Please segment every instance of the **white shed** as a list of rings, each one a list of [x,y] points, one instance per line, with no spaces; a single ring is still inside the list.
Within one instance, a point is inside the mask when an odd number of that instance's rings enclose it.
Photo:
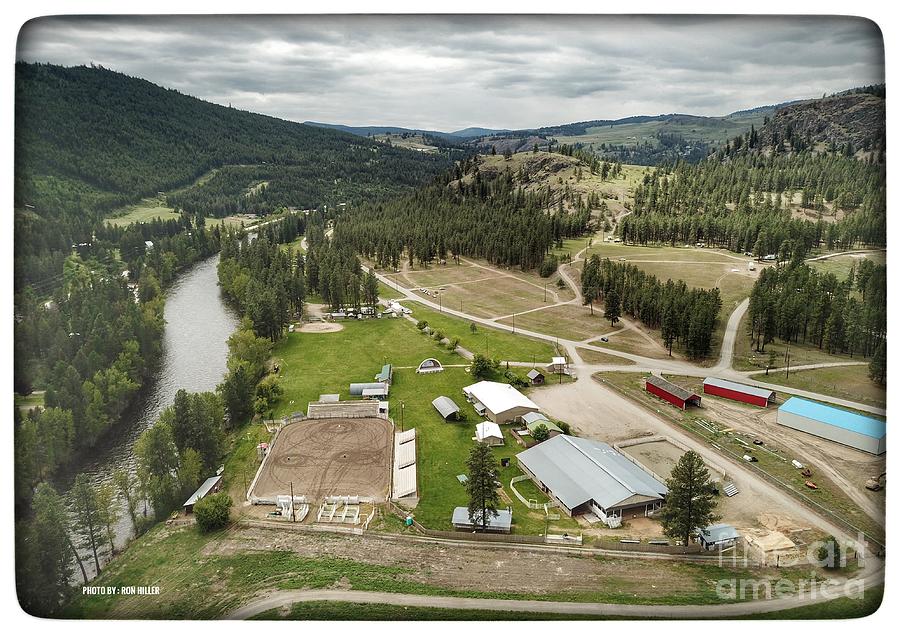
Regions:
[[[476,438],[478,442],[493,446],[503,445],[504,443],[502,432],[498,424],[489,421],[485,421],[476,425]]]

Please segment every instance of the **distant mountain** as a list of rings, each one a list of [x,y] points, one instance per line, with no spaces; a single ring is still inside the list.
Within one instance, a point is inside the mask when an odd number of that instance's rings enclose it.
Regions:
[[[513,131],[506,129],[493,129],[477,127],[468,127],[451,133],[452,136],[464,138],[474,138],[507,134]]]
[[[439,131],[407,128],[394,126],[352,126],[340,124],[334,124],[310,121],[305,121],[304,125],[337,130],[364,137],[388,134],[421,134],[451,140],[458,140],[463,137],[454,133],[448,133]]]

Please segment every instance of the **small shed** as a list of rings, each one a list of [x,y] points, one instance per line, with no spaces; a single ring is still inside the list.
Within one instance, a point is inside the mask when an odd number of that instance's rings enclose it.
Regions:
[[[367,388],[363,389],[361,396],[365,399],[372,399],[383,400],[387,398],[388,394],[388,389],[386,384],[383,384],[379,387]]]
[[[451,419],[458,420],[460,409],[453,400],[446,396],[439,396],[432,401],[432,403],[435,408],[446,421]]]
[[[481,443],[493,446],[503,445],[504,443],[502,432],[498,424],[490,421],[484,421],[476,425],[476,440]]]
[[[714,524],[697,531],[698,539],[702,547],[706,550],[711,550],[715,548],[723,549],[736,545],[741,536],[733,526],[726,524]]]
[[[209,495],[218,492],[221,488],[223,479],[223,475],[217,475],[207,479],[188,499],[183,505],[185,513],[192,513],[194,505],[199,501]]]
[[[527,373],[527,377],[529,381],[532,385],[540,385],[544,384],[545,379],[545,375],[536,369],[532,369]]]
[[[415,372],[423,374],[431,373],[442,372],[444,369],[441,363],[437,359],[429,358],[422,361]]]
[[[555,373],[563,373],[567,371],[568,366],[568,362],[564,356],[555,356],[551,358],[551,362],[548,366],[548,371]]]
[[[387,384],[380,382],[370,382],[368,383],[351,383],[349,386],[349,394],[352,396],[363,396],[365,390],[378,389],[384,389],[386,395],[388,390]]]
[[[680,408],[680,409],[685,410],[688,404],[700,407],[701,397],[693,392],[655,375],[651,375],[646,378],[645,387],[648,392],[657,396]]]
[[[511,509],[498,509],[495,514],[488,512],[486,532],[510,533],[512,521],[512,513]],[[469,508],[460,506],[462,507],[455,507],[452,516],[452,523],[454,527],[459,530],[482,530],[482,525],[480,514],[476,512],[474,524],[469,516]]]
[[[523,419],[530,434],[533,436],[534,430],[541,425],[544,425],[550,433],[550,438],[563,433],[561,429],[554,423],[542,415],[538,414],[536,415],[526,415]]]
[[[389,363],[384,365],[379,373],[375,375],[375,381],[380,382],[387,384],[391,384],[393,371],[392,364]]]

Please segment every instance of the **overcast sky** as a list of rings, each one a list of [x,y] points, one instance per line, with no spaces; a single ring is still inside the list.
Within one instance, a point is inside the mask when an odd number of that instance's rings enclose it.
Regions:
[[[470,126],[523,128],[577,121],[679,112],[712,116],[798,98],[816,97],[855,86],[884,82],[883,44],[878,28],[868,21],[850,18],[574,17],[323,16],[317,17],[202,17],[44,18],[27,24],[19,38],[18,59],[70,65],[97,64],[208,100],[296,121],[310,120],[357,125],[395,125],[448,131]]]

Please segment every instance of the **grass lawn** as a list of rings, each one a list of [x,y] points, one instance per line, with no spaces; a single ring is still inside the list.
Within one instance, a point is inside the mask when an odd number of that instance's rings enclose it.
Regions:
[[[767,442],[766,447],[778,455],[774,455],[768,451],[755,451],[758,462],[744,465],[750,468],[759,469],[781,481],[780,487],[797,495],[807,497],[856,526],[880,539],[884,538],[884,528],[872,519],[820,470],[815,475],[815,481],[819,488],[812,492],[804,486],[805,478],[790,464],[790,451],[772,442]],[[651,408],[686,430],[725,451],[715,450],[739,460],[746,453],[752,437],[742,434],[722,431],[731,426],[725,421],[710,421],[704,417],[703,410],[692,409],[683,411],[646,392],[642,384],[645,373],[603,372],[595,375],[628,397]],[[666,379],[702,395],[702,378],[667,374]],[[720,431],[713,433],[699,424],[698,421],[708,421]],[[739,435],[744,442],[737,441]],[[748,409],[756,409],[748,405]]]
[[[44,391],[34,392],[25,397],[18,394],[14,394],[14,403],[23,413],[37,407],[44,408]]]
[[[855,263],[858,268],[860,262],[864,259],[870,259],[877,265],[884,265],[886,261],[886,252],[881,251],[865,254],[849,254],[837,256],[821,260],[815,260],[808,263],[811,267],[820,272],[831,272],[840,280],[845,280],[848,276],[851,268]]]
[[[380,299],[399,299],[405,297],[402,293],[387,285],[380,281],[378,281],[378,295]]]
[[[305,253],[305,249],[302,248],[302,244],[304,236],[299,236],[293,241],[289,243],[283,243],[279,245],[280,249],[283,251],[293,250],[294,254],[301,253]]]
[[[455,477],[466,472],[466,460],[473,444],[474,425],[482,419],[463,397],[462,388],[474,382],[464,368],[449,368],[443,372],[429,375],[417,375],[414,370],[396,370],[391,392],[391,412],[396,424],[400,422],[399,402],[404,402],[403,422],[405,428],[415,427],[417,431],[417,464],[420,502],[413,513],[417,521],[429,528],[440,530],[452,530],[450,519],[454,507],[467,505],[468,499],[465,488]],[[510,425],[502,426],[506,444],[493,450],[498,462],[503,458],[511,457],[510,466],[500,468],[498,478],[504,486],[503,505],[510,504],[513,510],[513,532],[517,534],[542,534],[545,527],[545,513],[528,509],[508,489],[510,479],[521,474],[513,457],[525,448],[516,444],[509,431]],[[442,395],[449,396],[459,405],[467,420],[460,422],[445,422],[431,404],[432,399]],[[551,531],[575,531],[578,525],[575,521],[563,515],[560,520],[551,523]]]
[[[784,370],[770,371],[769,375],[762,374],[752,375],[755,379],[779,385],[801,389],[880,407],[886,407],[886,388],[877,384],[870,379],[868,373],[868,365],[862,365],[804,370],[792,373],[786,379]]]
[[[608,333],[618,329],[610,326],[609,322],[605,320],[599,310],[595,310],[592,316],[588,306],[572,305],[560,305],[515,316],[515,327],[578,341],[582,341]],[[509,326],[513,324],[513,318],[509,317],[498,321]]]
[[[404,319],[343,320],[343,330],[329,333],[290,333],[275,346],[274,357],[282,359],[280,381],[285,393],[276,406],[275,412],[276,418],[295,411],[306,411],[308,402],[318,400],[319,395],[325,393],[339,393],[343,399],[349,398],[349,382],[369,382],[385,363],[391,363],[395,366],[417,366],[424,358],[433,357],[445,364],[466,363],[463,358],[448,351],[417,331],[413,324]]]
[[[549,294],[545,303],[543,289],[518,278],[496,274],[480,269],[476,269],[484,274],[479,279],[463,284],[446,284],[440,293],[440,304],[483,318],[493,318],[512,314],[552,304],[552,298]],[[439,301],[433,294],[425,294],[417,290],[424,298],[435,302]]]
[[[139,222],[146,222],[156,218],[164,220],[175,219],[179,218],[180,214],[157,198],[144,198],[140,203],[123,208],[114,212],[114,217],[107,218],[107,222],[116,226],[123,226]]]
[[[631,365],[634,365],[634,362],[628,359],[583,348],[577,348],[577,352],[584,362],[591,364]]]
[[[413,316],[419,320],[426,320],[431,327],[442,332],[450,339],[459,338],[461,346],[474,353],[479,353],[497,359],[513,361],[534,361],[538,364],[548,363],[555,352],[555,346],[551,343],[478,324],[474,333],[470,327],[471,322],[445,313],[441,313],[415,302],[405,304],[413,310]]]

